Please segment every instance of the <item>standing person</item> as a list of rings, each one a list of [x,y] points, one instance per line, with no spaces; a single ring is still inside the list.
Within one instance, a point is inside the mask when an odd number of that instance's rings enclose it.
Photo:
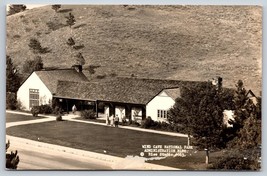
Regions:
[[[110,124],[109,115],[107,113],[106,118],[106,125],[109,125]]]
[[[74,115],[77,110],[76,105],[75,107],[75,103],[72,108],[72,111]]]
[[[114,115],[112,114],[110,118],[110,125],[113,126],[114,126]]]
[[[118,127],[119,122],[119,118],[117,114],[114,120],[115,124],[115,127]]]
[[[122,115],[122,125],[125,125],[126,123],[126,118],[123,112]]]

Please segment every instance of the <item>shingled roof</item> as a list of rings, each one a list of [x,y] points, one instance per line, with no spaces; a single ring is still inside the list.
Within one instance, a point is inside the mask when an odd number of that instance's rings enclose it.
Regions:
[[[144,105],[151,101],[155,96],[165,89],[181,87],[182,86],[186,86],[194,84],[199,84],[200,82],[185,81],[169,80],[149,79],[127,78],[118,78],[112,81],[104,82],[83,82],[61,81],[58,82],[57,90],[55,96],[56,97],[75,99],[88,100],[94,101],[98,100],[102,101],[119,102],[123,103],[140,104]]]
[[[168,96],[172,98],[174,100],[178,97],[182,96],[181,95],[180,88],[170,88],[168,89],[164,89],[164,92],[166,92]]]
[[[65,81],[78,81],[76,82],[83,81],[88,81],[87,77],[81,72],[78,72],[74,69],[57,69],[53,70],[47,70],[35,71],[35,72],[42,81],[52,93],[56,93],[58,81],[60,80]]]

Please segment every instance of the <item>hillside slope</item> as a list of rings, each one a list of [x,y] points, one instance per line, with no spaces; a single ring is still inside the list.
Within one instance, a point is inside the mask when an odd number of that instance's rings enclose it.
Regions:
[[[98,66],[95,74],[86,73],[88,77],[95,79],[102,76],[111,77],[111,75],[128,76],[133,75],[140,77],[205,81],[216,76],[223,77],[225,86],[233,88],[238,79],[242,79],[247,88],[254,90],[256,94],[260,94],[261,86],[262,34],[261,18],[262,12],[261,7],[255,6],[132,6],[124,6],[120,5],[112,6],[70,6],[64,5],[59,13],[55,13],[50,6],[46,6],[29,10],[7,17],[7,54],[11,56],[20,67],[26,59],[34,59],[34,54],[30,51],[28,46],[30,38],[38,38],[43,47],[48,47],[51,52],[41,55],[46,66],[70,67],[74,63],[76,53],[81,52],[86,60],[86,66]],[[77,44],[83,44],[84,48],[76,50],[69,47],[66,42],[69,37],[73,37]],[[76,17],[76,23],[71,29],[67,26],[65,17],[70,12]]]

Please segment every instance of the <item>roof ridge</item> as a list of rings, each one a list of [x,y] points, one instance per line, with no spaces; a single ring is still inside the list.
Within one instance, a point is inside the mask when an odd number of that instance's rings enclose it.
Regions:
[[[48,71],[52,71],[65,70],[76,70],[72,68],[44,68],[44,69],[36,71],[34,72]]]
[[[189,82],[208,82],[206,81],[196,81],[184,80],[170,79],[166,79],[152,78],[138,77],[128,77],[124,76],[126,77],[122,76],[119,76],[116,78],[121,79],[131,79],[135,80],[133,79],[140,80],[152,80],[159,81],[157,80],[162,81],[174,81]]]

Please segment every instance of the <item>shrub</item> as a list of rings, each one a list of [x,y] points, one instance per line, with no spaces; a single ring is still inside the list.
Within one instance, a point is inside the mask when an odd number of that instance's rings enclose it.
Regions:
[[[56,115],[62,114],[63,111],[60,107],[56,106],[55,105],[55,109],[54,107],[52,113]]]
[[[96,119],[96,113],[92,110],[83,110],[85,111],[81,111],[81,117],[85,119]]]
[[[56,121],[62,121],[62,117],[63,116],[59,115],[56,117]]]
[[[14,93],[7,93],[6,96],[6,109],[8,109],[15,110],[17,106],[16,94]]]
[[[129,124],[130,126],[139,127],[140,125],[141,124],[136,121],[138,120],[131,120],[133,121],[129,121]]]
[[[149,115],[147,118],[144,118],[146,119],[141,121],[141,127],[143,128],[147,128],[145,129],[150,128],[154,125],[154,122]]]
[[[34,106],[33,108],[32,106],[31,112],[34,117],[37,117],[39,113],[39,106]]]
[[[19,100],[17,100],[16,105],[16,109],[19,110],[23,109],[22,104],[23,103]]]
[[[124,125],[127,125],[127,121],[125,115],[122,119],[122,123],[120,124]]]
[[[223,170],[256,170],[260,169],[260,164],[258,161],[258,157],[256,156],[252,157],[246,156],[237,151],[229,153],[228,154],[218,159],[209,167],[210,169]]]
[[[43,105],[39,106],[39,113],[44,114],[51,114],[53,110],[52,109],[50,105],[46,104],[47,105]]]
[[[17,169],[18,164],[20,160],[19,159],[18,153],[16,149],[15,154],[12,150],[11,153],[7,153],[7,149],[10,147],[10,143],[9,140],[7,144],[6,142],[6,168],[9,169]]]
[[[180,128],[176,125],[170,124],[166,122],[162,121],[163,122],[155,121],[154,121],[150,118],[152,117],[147,117],[146,119],[141,121],[141,128],[151,129],[158,130],[166,131],[177,132],[181,132]]]
[[[247,160],[240,156],[239,157],[233,156],[227,156],[215,161],[215,162],[211,168],[212,169],[230,170],[249,170],[249,160]]]
[[[102,74],[104,75],[97,75],[96,78],[99,79],[104,79],[106,76],[106,74]]]

